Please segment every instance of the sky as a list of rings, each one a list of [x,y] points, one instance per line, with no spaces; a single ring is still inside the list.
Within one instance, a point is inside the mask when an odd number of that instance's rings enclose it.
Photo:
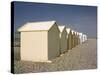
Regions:
[[[81,32],[85,34],[89,37],[97,37],[97,7],[95,6],[83,6],[75,5],[59,4],[54,4],[42,3],[26,2],[14,2],[14,27],[15,31],[18,31],[16,30],[27,22],[43,21],[49,21],[54,20],[60,25],[65,25],[67,27],[79,32]]]

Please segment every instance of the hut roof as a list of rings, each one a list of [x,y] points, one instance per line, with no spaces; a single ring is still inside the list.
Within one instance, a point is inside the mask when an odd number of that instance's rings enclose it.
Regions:
[[[58,26],[58,27],[61,33],[62,31],[63,33],[63,31],[65,27],[66,26]]]
[[[19,31],[33,31],[44,30],[48,30],[54,25],[56,21],[42,21],[40,22],[29,22],[25,24],[21,27],[17,30]]]
[[[83,35],[83,34],[79,32],[79,35]]]
[[[66,28],[67,33],[69,34],[71,29],[70,28]]]
[[[72,34],[76,33],[74,32],[76,31],[72,30]]]

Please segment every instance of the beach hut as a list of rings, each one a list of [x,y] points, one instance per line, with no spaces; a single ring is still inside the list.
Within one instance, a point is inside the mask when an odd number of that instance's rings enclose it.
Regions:
[[[86,35],[84,34],[83,34],[83,41],[84,43],[86,39]]]
[[[86,34],[86,36],[86,41],[88,38]]]
[[[74,30],[72,30],[72,47],[73,49],[76,45],[76,41],[77,43],[76,39],[77,41],[76,35]]]
[[[75,47],[76,46],[78,41],[77,36],[77,34],[75,30],[74,32],[75,36],[74,41],[75,39],[74,46]]]
[[[82,38],[83,36],[83,42],[85,42],[85,35],[83,34]]]
[[[84,33],[84,43],[86,40],[86,35]]]
[[[82,44],[83,42],[83,34],[79,32],[79,38],[80,42],[78,43]]]
[[[77,31],[75,31],[75,45],[76,47],[79,43],[79,36]]]
[[[85,35],[85,42],[87,39],[87,35]]]
[[[59,45],[60,49],[60,53],[63,53],[67,51],[67,36],[66,27],[64,26],[58,26],[58,27],[60,31],[60,35],[59,33],[60,39],[60,44]]]
[[[70,28],[66,28],[67,34],[67,50],[73,49],[72,48],[72,30]]]
[[[76,32],[76,35],[77,41],[76,45],[79,45],[80,43],[79,32]]]
[[[87,35],[85,35],[85,42],[87,39]]]
[[[19,32],[21,32],[21,38],[20,36],[21,40],[21,49],[20,47],[21,55],[21,60],[30,61],[42,62],[50,60],[54,58],[55,58],[60,55],[59,50],[59,32],[60,32],[58,27],[56,21],[43,21],[39,22],[31,22],[27,23],[18,29]]]

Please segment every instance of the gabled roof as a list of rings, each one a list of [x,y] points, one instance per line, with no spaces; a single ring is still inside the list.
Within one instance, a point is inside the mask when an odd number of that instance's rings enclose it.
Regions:
[[[80,31],[79,34],[79,35],[83,35]]]
[[[57,21],[43,21],[39,22],[29,22],[25,24],[23,24],[25,25],[21,27],[17,30],[21,32],[22,31],[39,31],[46,30],[46,31],[50,29],[55,23]]]
[[[72,30],[72,34],[76,33],[74,32],[76,31]]]
[[[75,31],[75,34],[78,35],[79,35],[79,32]]]
[[[67,33],[69,34],[71,29],[70,28],[66,28]]]
[[[65,27],[66,26],[58,26],[58,27],[61,33],[62,31],[63,33],[63,31]]]

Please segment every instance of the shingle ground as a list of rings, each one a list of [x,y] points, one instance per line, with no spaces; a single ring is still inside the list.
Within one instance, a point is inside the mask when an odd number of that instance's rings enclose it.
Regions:
[[[70,50],[61,56],[56,58],[52,60],[52,63],[47,63],[37,62],[21,61],[15,60],[14,66],[15,72],[16,73],[22,73],[37,72],[44,72],[59,71],[63,71],[72,70],[76,70],[91,69],[96,69],[97,67],[97,40],[95,39],[88,39],[87,41],[80,45],[79,45],[71,50]],[[19,56],[19,47],[15,47],[15,59],[19,59],[18,54]]]

